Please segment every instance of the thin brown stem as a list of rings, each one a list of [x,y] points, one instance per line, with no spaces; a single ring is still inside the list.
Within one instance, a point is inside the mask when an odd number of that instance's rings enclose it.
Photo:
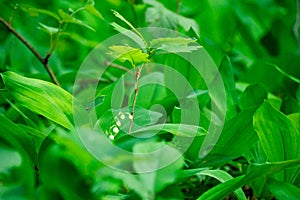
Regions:
[[[105,65],[118,69],[122,70],[131,74],[133,74],[133,72],[129,70],[129,69],[125,67],[111,62],[107,61],[106,60]]]
[[[54,51],[57,45],[60,35],[62,27],[64,24],[65,23],[61,22],[60,21],[59,26],[57,30],[58,30],[53,41],[52,40],[52,35],[50,39],[51,39],[50,42],[50,50],[47,54],[45,58],[45,60],[47,63],[50,57]]]
[[[132,127],[134,119],[135,109],[137,98],[139,90],[139,79],[141,75],[141,71],[143,66],[139,67],[137,67],[137,70],[135,78],[135,93],[132,106],[131,115],[132,117],[130,121],[129,127],[128,134],[130,134]]]
[[[35,56],[43,65],[50,77],[53,83],[59,86],[61,86],[60,85],[55,75],[49,65],[48,62],[49,57],[44,59],[30,43],[21,35],[7,22],[1,17],[0,16],[0,21],[8,30],[8,31],[12,33],[26,46]]]

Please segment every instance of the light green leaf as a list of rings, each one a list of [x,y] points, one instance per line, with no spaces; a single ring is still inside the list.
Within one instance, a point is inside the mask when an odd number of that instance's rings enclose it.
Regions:
[[[163,38],[157,38],[150,41],[150,47],[154,48],[158,48],[159,47],[163,44],[168,45],[173,45],[188,46],[190,44],[196,43],[196,41],[194,39],[181,37],[167,37]]]
[[[202,136],[206,135],[207,132],[208,131],[203,128],[198,126],[185,124],[158,124],[150,126],[149,126],[140,129],[131,133],[130,135],[134,135],[138,136],[145,135],[150,135],[154,132],[162,131],[171,133],[177,136],[189,137]]]
[[[300,133],[300,113],[295,113],[288,115],[288,118],[293,122],[295,126],[298,130]]]
[[[109,49],[111,50],[110,54],[111,54],[115,57],[122,62],[128,61],[134,66],[139,63],[148,62],[149,62],[148,58],[148,54],[142,52],[142,50],[138,49],[129,46],[113,45],[115,46],[110,46]]]
[[[300,189],[297,187],[293,185],[282,181],[278,181],[274,179],[270,179],[269,181],[268,179],[268,187],[270,190],[278,200],[298,200],[300,196]]]
[[[231,175],[226,172],[222,170],[203,170],[205,171],[201,171],[197,174],[200,175],[209,176],[214,178],[218,180],[223,183],[224,182],[229,181],[227,180],[231,180],[234,178]],[[241,200],[246,200],[246,197],[242,189],[240,188],[234,191],[234,192],[238,199]]]
[[[147,43],[140,32],[127,20],[120,14],[116,11],[114,10],[112,10],[113,14],[118,18],[124,22],[138,35],[143,41],[146,46],[147,44]]]
[[[78,25],[83,26],[95,32],[95,29],[90,26],[84,22],[75,18],[72,16],[66,13],[61,9],[59,9],[59,15],[60,15],[63,22],[69,23],[73,23]]]
[[[20,4],[20,8],[24,11],[28,13],[33,16],[38,16],[40,14],[44,14],[52,17],[59,21],[60,21],[60,20],[59,16],[55,13],[52,12],[48,10],[40,9],[31,7],[28,5],[23,5],[25,4],[21,5]]]
[[[190,45],[189,47],[189,44],[197,44],[196,41],[190,38],[177,37],[173,38],[167,37],[165,38],[160,38],[154,39],[150,41],[150,47],[155,49],[169,52],[188,52],[199,49],[202,46],[196,45]]]
[[[41,23],[39,23],[40,27],[37,27],[40,29],[46,32],[47,33],[51,34],[55,34],[59,31],[58,28],[51,27],[43,24]]]
[[[1,76],[4,82],[5,86],[9,93],[13,96],[14,100],[30,110],[39,114],[57,123],[66,128],[71,129],[73,126],[73,120],[72,111],[73,111],[72,102],[73,96],[61,88],[51,83],[44,81],[35,79],[27,78],[12,72],[6,72],[1,74]]]
[[[244,185],[249,183],[249,181],[259,177],[266,176],[276,173],[284,169],[292,167],[300,166],[300,160],[292,160],[288,161],[271,163],[255,164],[250,165],[249,169],[246,175],[243,175],[230,180],[220,184],[212,188],[203,194],[197,199],[199,200],[208,200],[223,199],[231,193]]]
[[[221,65],[219,69],[221,73],[223,81],[225,86],[226,94],[226,106],[227,104],[226,115],[228,119],[229,119],[236,115],[237,113],[238,98],[237,93],[236,85],[234,75],[234,70],[231,63],[229,56],[225,56],[222,61]]]
[[[86,4],[84,7],[85,11],[86,10],[97,17],[103,20],[104,20],[104,18],[100,12],[93,6],[94,2],[90,4]]]
[[[266,101],[255,113],[253,122],[254,128],[258,135],[260,143],[270,162],[276,162],[296,159],[300,159],[300,151],[299,147],[300,139],[300,135],[298,131],[292,122],[282,113],[276,110]],[[295,169],[290,169],[285,171],[278,175],[279,180],[290,182],[292,181],[295,174]]]

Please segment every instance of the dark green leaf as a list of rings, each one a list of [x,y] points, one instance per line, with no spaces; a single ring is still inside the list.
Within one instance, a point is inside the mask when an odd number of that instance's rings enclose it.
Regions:
[[[291,167],[300,166],[300,160],[290,160],[292,161],[287,161],[274,163],[254,164],[253,164],[249,170],[246,175],[243,175],[230,180],[216,186],[206,192],[197,199],[202,200],[207,200],[222,199],[224,198],[232,192],[246,184],[251,180],[262,176],[268,176],[275,173],[279,172],[284,169]]]
[[[260,105],[265,101],[263,100],[267,100],[268,96],[268,92],[264,85],[260,84],[255,84],[247,87],[246,89],[242,94],[240,98],[240,105],[242,109],[250,108],[251,107],[256,107]]]
[[[222,170],[203,170],[205,171],[201,171],[197,174],[200,175],[209,176],[214,178],[218,180],[223,183],[224,182],[229,181],[227,180],[231,180],[234,178],[231,175],[226,172]],[[240,188],[235,191],[234,192],[236,196],[239,200],[246,200],[246,197],[242,189]]]
[[[239,157],[244,153],[248,152],[253,145],[258,139],[253,129],[252,120],[253,122],[253,116],[256,109],[248,109],[241,112],[231,119],[225,123],[225,125],[220,137],[215,145],[211,150],[210,154],[222,154],[231,157]]]
[[[145,142],[134,145],[134,153],[138,154],[145,153],[147,158],[140,161],[136,160],[133,165],[135,170],[139,171],[148,172],[139,174],[140,179],[142,184],[144,184],[147,189],[150,193],[154,194],[160,191],[164,188],[169,184],[173,183],[176,179],[177,171],[182,168],[184,163],[182,157],[180,157],[181,153],[175,149],[162,142],[161,143],[149,141],[151,142]],[[166,165],[170,159],[174,159],[174,162],[170,163],[171,164]]]
[[[287,200],[285,199],[294,200],[298,200],[300,196],[300,189],[293,185],[282,181],[278,181],[274,179],[270,179],[269,181],[268,179],[268,187],[270,190],[278,200]]]
[[[298,131],[295,127],[293,123],[283,114],[273,108],[269,103],[265,102],[255,113],[253,122],[255,130],[257,133],[262,147],[267,156],[269,161],[276,162],[296,159],[300,159],[300,152],[299,147],[300,139],[300,135]],[[295,169],[290,169],[287,171],[283,171],[278,178],[284,181],[291,182],[295,174]]]

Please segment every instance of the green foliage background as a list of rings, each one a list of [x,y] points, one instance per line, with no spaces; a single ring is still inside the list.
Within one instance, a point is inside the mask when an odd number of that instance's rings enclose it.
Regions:
[[[1,24],[0,29],[0,70],[1,74],[0,91],[0,199],[206,199],[245,199],[249,198],[266,199],[299,199],[300,195],[300,147],[300,36],[299,32],[300,20],[300,2],[296,0],[225,0],[165,0],[157,1],[153,0],[37,1],[0,0],[0,17],[11,24],[43,57],[50,53],[49,64],[62,87],[54,85],[44,67],[28,48]],[[124,20],[114,14],[112,10],[117,11],[136,28],[147,27],[158,27],[176,30],[194,39],[209,53],[221,73],[226,91],[226,120],[220,138],[209,154],[203,158],[199,158],[199,150],[205,137],[212,113],[210,105],[211,99],[201,77],[193,77],[193,70],[187,62],[172,54],[155,55],[149,60],[168,65],[182,73],[190,82],[197,95],[201,113],[200,120],[196,127],[188,124],[179,132],[178,127],[181,111],[177,101],[165,91],[159,88],[150,87],[140,91],[136,109],[137,116],[136,121],[147,128],[134,134],[156,130],[156,124],[163,114],[149,110],[154,103],[162,105],[166,111],[166,119],[168,123],[157,136],[144,141],[139,141],[123,133],[115,141],[115,145],[136,153],[151,151],[165,145],[169,148],[163,153],[142,161],[121,157],[106,149],[108,160],[114,165],[128,166],[132,173],[118,171],[108,167],[93,157],[79,142],[74,129],[73,106],[80,108],[87,107],[73,100],[72,93],[75,79],[80,66],[89,53],[101,42],[121,31],[120,26],[130,29]],[[98,96],[90,101],[95,102],[98,119],[101,128],[109,132],[114,120],[111,116],[112,111],[108,103],[112,98],[111,90],[114,86],[114,80],[121,79],[124,72],[120,69],[109,69],[98,86]],[[159,162],[180,154],[178,150],[195,127],[198,131],[195,139],[188,150],[173,164],[157,171],[145,174],[133,172],[156,161]],[[129,70],[137,59],[141,62],[148,62],[147,52],[135,51],[136,55],[132,62],[116,62]],[[55,39],[60,22],[62,26],[60,36],[55,47]],[[158,82],[166,78],[161,74],[151,76]],[[175,52],[190,47],[187,41],[185,45],[176,47]],[[111,47],[112,52],[122,51],[124,47]],[[184,139],[175,142],[171,140],[177,134]]]

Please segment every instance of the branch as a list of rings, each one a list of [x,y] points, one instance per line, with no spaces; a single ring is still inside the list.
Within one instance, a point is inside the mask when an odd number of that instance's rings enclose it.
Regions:
[[[296,18],[293,28],[293,32],[298,45],[299,50],[300,48],[300,41],[299,34],[300,18],[300,1],[298,0],[296,0]]]
[[[139,67],[138,66],[138,71],[136,72],[135,87],[135,93],[133,101],[131,115],[132,117],[130,121],[129,127],[128,134],[130,134],[132,127],[134,119],[135,111],[136,102],[139,90],[138,85],[139,87],[139,79],[141,75],[141,71],[143,66]]]
[[[105,63],[104,64],[108,66],[110,66],[114,68],[122,70],[131,74],[134,75],[134,73],[125,67],[111,62],[105,61]]]
[[[12,33],[26,46],[35,56],[43,65],[50,77],[53,83],[59,86],[61,86],[60,85],[55,75],[50,67],[48,63],[48,58],[46,59],[44,59],[30,43],[22,36],[8,23],[1,17],[0,16],[0,21],[8,30],[8,31]]]

